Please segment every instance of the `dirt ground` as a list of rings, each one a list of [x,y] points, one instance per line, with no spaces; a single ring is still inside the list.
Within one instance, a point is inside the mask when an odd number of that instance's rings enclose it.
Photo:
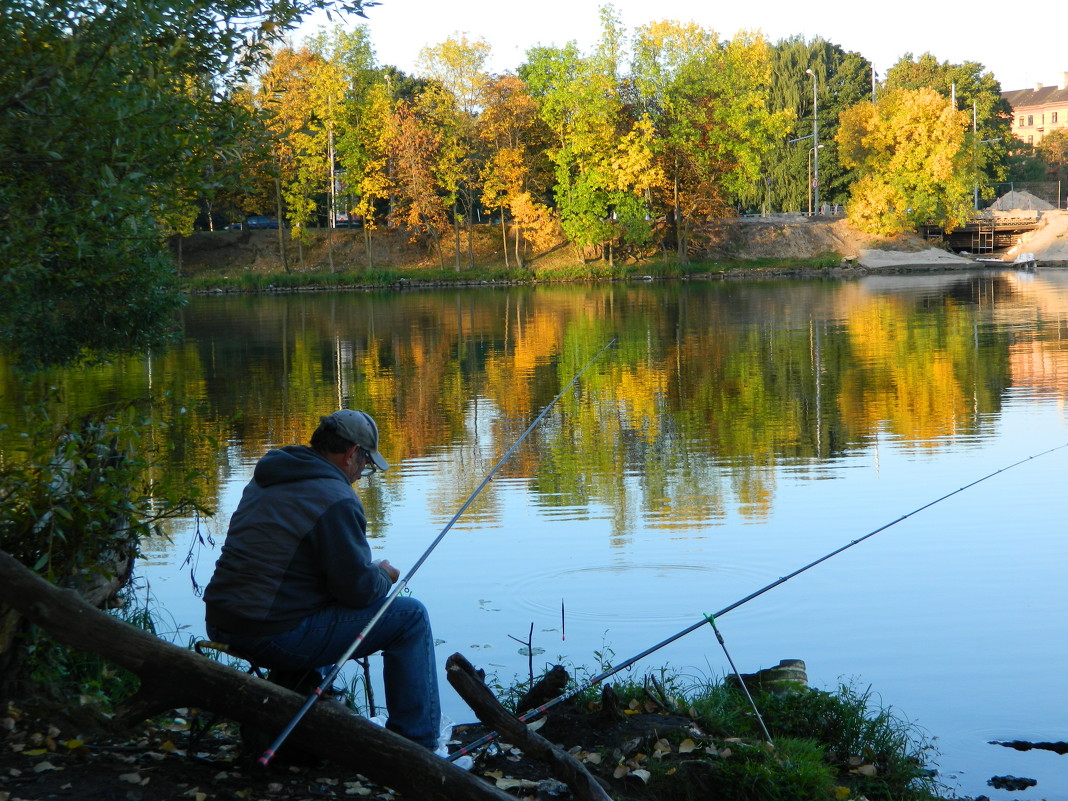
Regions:
[[[360,797],[383,799],[401,798],[393,790],[372,783],[354,771],[326,763],[288,763],[279,756],[265,769],[254,763],[260,753],[244,754],[236,725],[226,723],[198,733],[189,710],[178,710],[170,717],[119,735],[100,728],[90,735],[69,724],[11,709],[2,721],[4,735],[0,747],[0,801],[42,801],[61,798],[82,801],[275,801],[306,801]],[[656,798],[646,785],[645,763],[652,758],[664,765],[693,761],[667,742],[693,738],[701,755],[758,746],[737,740],[715,742],[701,737],[688,718],[653,709],[606,722],[594,714],[551,713],[539,733],[568,749],[592,772],[602,777],[616,801],[649,801]],[[477,758],[471,771],[518,798],[570,800],[571,792],[551,776],[544,764],[530,759],[506,742],[498,742]],[[451,750],[478,739],[486,730],[478,726],[456,728]],[[598,755],[598,749],[607,749],[607,756]]]

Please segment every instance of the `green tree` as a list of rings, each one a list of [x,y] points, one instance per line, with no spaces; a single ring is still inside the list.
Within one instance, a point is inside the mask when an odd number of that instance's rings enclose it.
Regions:
[[[965,146],[966,115],[951,107],[942,95],[931,89],[901,89],[882,94],[875,103],[861,103],[842,113],[837,139],[843,164],[857,170],[858,179],[851,191],[849,218],[857,226],[869,232],[886,235],[901,232],[934,221],[949,230],[962,224],[971,214],[971,182],[970,155]]]
[[[653,140],[662,179],[653,194],[674,224],[675,242],[679,258],[686,259],[691,227],[697,221],[731,214],[732,202],[760,177],[763,158],[777,132],[786,128],[787,113],[772,114],[768,109],[769,51],[762,37],[740,32],[732,41],[721,41],[716,33],[691,23],[659,22],[641,28],[636,36],[632,75],[636,107],[648,113],[657,130]]]
[[[580,248],[599,246],[610,261],[613,242],[621,238],[626,245],[647,242],[650,233],[645,196],[656,179],[652,164],[653,125],[641,118],[633,119],[626,114],[618,80],[621,36],[612,8],[602,8],[603,36],[595,54],[584,58],[573,42],[562,48],[532,48],[520,72],[537,103],[540,115],[552,133],[553,142],[546,152],[554,168],[554,202],[564,233],[572,244]]]
[[[799,36],[778,41],[772,48],[769,105],[773,111],[791,115],[794,123],[780,134],[765,157],[761,179],[747,194],[748,203],[782,211],[805,211],[814,197],[809,183],[813,170],[813,117],[817,123],[820,147],[818,152],[819,194],[821,202],[841,204],[846,201],[852,177],[839,158],[835,140],[840,112],[862,101],[871,99],[871,64],[858,53],[846,51],[840,46],[819,38],[807,42]],[[813,76],[816,90],[813,97]]]
[[[0,288],[0,340],[28,366],[138,349],[163,340],[173,327],[171,313],[180,303],[166,237],[169,231],[184,228],[188,203],[220,178],[211,167],[221,153],[236,158],[247,116],[231,98],[229,89],[245,80],[268,46],[311,9],[329,6],[360,12],[361,0],[288,0],[279,4],[255,0],[134,0],[102,3],[88,0],[10,0],[0,12],[0,259],[5,266]]]

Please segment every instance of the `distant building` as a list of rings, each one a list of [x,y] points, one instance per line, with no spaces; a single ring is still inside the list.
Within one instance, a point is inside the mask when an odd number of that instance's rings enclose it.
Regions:
[[[1044,136],[1057,129],[1068,127],[1068,72],[1064,72],[1058,86],[1045,86],[1038,84],[1032,89],[1015,90],[1002,92],[1002,96],[1013,108],[1012,133],[1023,142],[1034,145],[1038,144]]]

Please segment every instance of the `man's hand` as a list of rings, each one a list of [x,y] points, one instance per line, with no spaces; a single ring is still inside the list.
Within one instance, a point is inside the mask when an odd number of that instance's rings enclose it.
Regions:
[[[392,583],[396,583],[400,577],[400,571],[391,565],[389,561],[384,559],[382,560],[376,560],[373,564],[386,572],[387,575]]]

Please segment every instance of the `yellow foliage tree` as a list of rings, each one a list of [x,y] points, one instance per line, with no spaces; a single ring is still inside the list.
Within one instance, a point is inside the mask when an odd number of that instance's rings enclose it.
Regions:
[[[972,178],[968,153],[965,147],[966,115],[952,107],[940,93],[929,89],[901,89],[884,94],[876,103],[860,103],[841,113],[837,138],[841,163],[857,172],[857,179],[852,187],[849,220],[863,230],[880,235],[892,235],[920,225],[935,223],[949,231],[963,224],[970,217]]]

